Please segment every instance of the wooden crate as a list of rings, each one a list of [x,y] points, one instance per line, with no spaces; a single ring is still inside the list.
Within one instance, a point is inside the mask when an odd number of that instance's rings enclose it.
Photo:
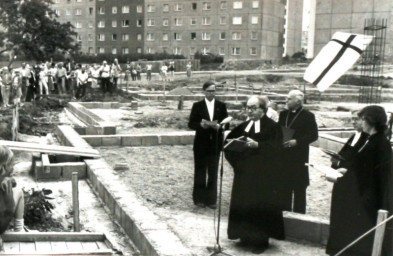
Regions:
[[[65,232],[41,232],[39,233],[11,233],[2,235],[4,251],[0,253],[2,255],[113,255],[117,251],[112,242],[110,242],[105,234],[95,233]]]

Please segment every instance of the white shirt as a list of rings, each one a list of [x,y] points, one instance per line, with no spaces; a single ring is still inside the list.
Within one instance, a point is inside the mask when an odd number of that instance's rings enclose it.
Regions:
[[[253,125],[254,125],[254,128],[255,134],[260,132],[260,120],[255,121],[251,120],[245,129],[245,133],[246,132],[248,133]]]
[[[101,77],[106,78],[108,78],[110,75],[111,67],[109,65],[103,66],[105,65],[101,66],[100,71],[102,71],[101,76]]]
[[[78,84],[83,84],[87,82],[88,78],[88,73],[85,71],[84,73],[80,72],[78,74]]]
[[[152,69],[152,65],[151,64],[147,64],[146,67],[147,72],[148,71]]]
[[[361,132],[356,131],[355,135],[351,143],[352,148],[356,143],[357,143],[360,138],[361,134]]]
[[[214,109],[215,99],[211,100],[213,101],[208,101],[205,97],[205,102],[207,106],[208,111],[210,119],[210,121],[213,121]]]
[[[273,120],[273,121],[278,122],[279,116],[277,112],[278,111],[273,110],[275,109],[269,108],[268,108],[266,113],[267,117],[268,117]]]

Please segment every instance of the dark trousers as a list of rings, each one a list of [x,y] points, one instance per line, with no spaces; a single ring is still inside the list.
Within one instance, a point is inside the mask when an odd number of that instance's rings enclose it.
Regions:
[[[151,70],[148,70],[147,72],[147,76],[146,77],[149,82],[151,79],[152,74],[151,76]]]
[[[111,92],[110,87],[111,86],[110,83],[110,78],[108,77],[106,78],[101,78],[101,85],[102,91],[105,95],[106,92]]]
[[[111,89],[111,93],[118,91],[117,90],[118,81],[118,77],[113,77],[113,83]]]
[[[216,204],[217,198],[217,178],[219,158],[219,154],[207,154],[204,152],[202,153],[194,151],[194,158],[195,168],[194,177],[193,198],[194,204],[203,203],[201,204],[209,205]]]
[[[85,96],[86,92],[87,83],[83,83],[85,84],[79,84],[79,85],[76,91],[76,98],[79,99]]]

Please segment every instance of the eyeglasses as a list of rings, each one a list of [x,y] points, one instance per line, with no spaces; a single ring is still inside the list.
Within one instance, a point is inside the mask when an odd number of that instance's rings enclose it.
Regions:
[[[247,105],[246,110],[251,111],[255,111],[259,109],[259,107],[255,106],[248,106]]]

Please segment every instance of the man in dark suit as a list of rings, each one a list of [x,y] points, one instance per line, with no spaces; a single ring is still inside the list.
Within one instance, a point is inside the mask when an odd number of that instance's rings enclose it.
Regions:
[[[219,158],[223,140],[222,135],[223,126],[220,126],[220,122],[228,116],[226,106],[226,104],[215,99],[215,84],[212,82],[206,82],[203,86],[203,90],[206,98],[193,104],[188,125],[189,128],[196,131],[194,142],[194,157],[195,171],[194,176],[193,199],[195,205],[202,207],[207,206],[212,209],[216,209],[217,191],[217,177]]]
[[[288,190],[287,196],[285,200],[285,210],[292,211],[299,213],[306,213],[306,190],[309,183],[309,178],[308,167],[304,165],[309,162],[309,145],[318,139],[318,129],[314,114],[307,110],[303,107],[304,95],[300,90],[293,90],[289,92],[287,100],[287,110],[282,111],[279,116],[279,123],[283,129],[284,139],[284,147],[281,158],[286,160],[282,162],[283,172],[286,177],[286,184],[283,184]]]

